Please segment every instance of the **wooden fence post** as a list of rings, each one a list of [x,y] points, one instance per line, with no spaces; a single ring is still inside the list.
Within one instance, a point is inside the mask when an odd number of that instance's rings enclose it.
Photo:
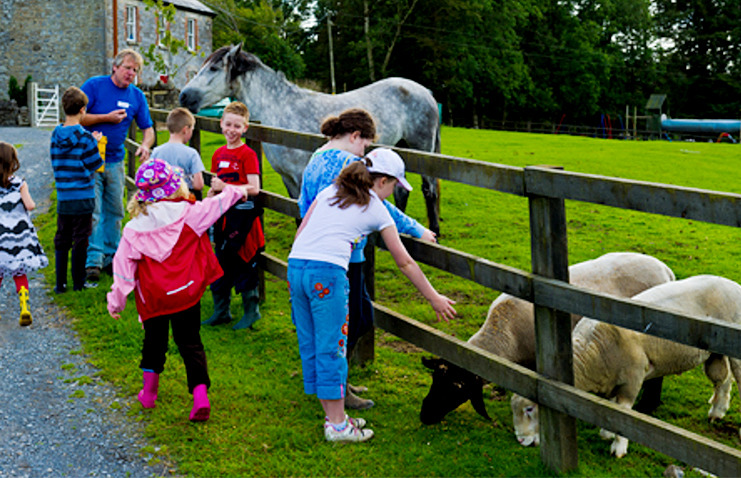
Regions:
[[[191,138],[189,143],[190,147],[196,149],[200,156],[201,150],[201,129],[199,121],[197,117],[196,120]],[[262,167],[261,170],[262,172]]]
[[[532,273],[568,282],[568,262],[567,231],[565,213],[565,201],[561,198],[553,198],[528,195],[530,214],[531,246]],[[570,314],[546,307],[535,305],[536,360],[538,372],[550,378],[569,384],[573,384],[573,363]],[[542,461],[548,466],[560,473],[578,468],[576,420],[568,415],[540,405],[539,410],[540,432],[540,453]],[[525,167],[525,191],[532,190],[528,187],[529,175]],[[537,291],[534,291],[535,302],[538,301]]]
[[[352,361],[363,367],[366,363],[375,359],[375,325],[370,330],[357,339],[352,356],[347,358]],[[375,268],[376,234],[372,234],[369,238],[368,242],[364,250],[365,262],[363,266],[366,288],[371,300],[375,300]]]
[[[137,170],[135,152],[128,151],[127,158],[127,172],[129,177],[135,178]],[[136,142],[136,124],[133,120],[129,127],[128,136],[132,141]]]
[[[258,158],[260,174],[260,184],[263,185],[263,151],[262,142],[257,140],[252,140],[245,137],[245,142],[247,146],[254,150]],[[264,264],[260,263],[258,268],[259,286],[258,284],[259,294],[259,301],[264,302],[266,297],[265,290],[265,271]],[[264,228],[264,212],[259,218]],[[199,149],[200,147],[200,138],[199,140]],[[194,133],[193,137],[195,137],[195,129]]]

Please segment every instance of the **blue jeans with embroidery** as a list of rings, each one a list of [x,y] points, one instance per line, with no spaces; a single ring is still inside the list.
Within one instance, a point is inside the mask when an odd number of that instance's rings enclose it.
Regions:
[[[96,172],[95,186],[96,202],[93,214],[93,224],[87,252],[86,267],[97,267],[101,268],[110,264],[118,246],[121,236],[121,227],[124,216],[124,207],[123,203],[125,180],[124,161],[114,163],[106,163],[104,172]]]
[[[304,388],[305,394],[314,394],[320,399],[335,400],[344,398],[348,367],[346,356],[348,321],[348,296],[349,286],[345,268],[325,262],[295,259],[288,259],[288,279],[291,297],[292,319],[297,331],[298,344],[302,362]]]

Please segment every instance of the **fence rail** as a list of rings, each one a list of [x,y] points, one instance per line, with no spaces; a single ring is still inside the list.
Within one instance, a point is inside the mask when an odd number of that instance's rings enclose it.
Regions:
[[[489,261],[471,254],[405,237],[404,244],[416,260],[493,289],[510,294],[535,303],[539,371],[533,371],[503,359],[375,303],[376,326],[506,388],[541,403],[541,434],[549,439],[541,441],[541,459],[559,472],[577,467],[577,452],[575,418],[603,427],[687,463],[722,476],[741,476],[741,452],[735,449],[634,411],[621,408],[612,403],[573,387],[571,331],[567,313],[582,315],[649,334],[741,359],[741,327],[705,318],[689,316],[587,290],[568,284],[565,211],[566,199],[732,226],[741,225],[741,195],[561,171],[553,168],[535,167],[521,168],[405,149],[394,148],[405,160],[408,171],[524,197],[530,202],[532,273]],[[294,132],[252,124],[246,135],[249,141],[282,144],[309,151],[316,149],[324,141],[321,136]],[[261,194],[266,208],[298,218],[296,201],[264,190]],[[280,278],[286,278],[287,262],[264,252],[264,270]],[[197,116],[197,131],[220,132],[217,120]],[[155,121],[164,121],[168,112],[152,110]],[[137,144],[130,140],[127,144],[131,159]],[[200,145],[199,133],[195,133],[192,145]],[[130,159],[129,174],[136,169]]]

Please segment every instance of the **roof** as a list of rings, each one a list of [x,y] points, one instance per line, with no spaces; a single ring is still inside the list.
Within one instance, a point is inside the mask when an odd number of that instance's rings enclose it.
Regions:
[[[166,2],[174,5],[178,8],[212,16],[216,16],[216,12],[197,0],[166,0]]]
[[[667,94],[651,94],[649,99],[646,105],[646,109],[651,110],[661,110],[661,108],[666,99]]]

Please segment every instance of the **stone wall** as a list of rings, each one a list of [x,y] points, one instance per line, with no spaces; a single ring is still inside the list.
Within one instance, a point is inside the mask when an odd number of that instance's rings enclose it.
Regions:
[[[19,109],[17,105],[15,100],[0,99],[0,126],[16,126],[18,123],[17,119],[19,114]]]
[[[109,72],[106,63],[105,23],[106,19],[105,2],[97,0],[52,1],[46,0],[1,0],[0,5],[0,89],[0,98],[8,99],[8,82],[11,76],[16,77],[21,85],[29,74],[42,87],[51,87],[58,84],[62,90],[71,85],[80,85],[88,77]]]
[[[110,74],[113,53],[127,47],[143,52],[156,40],[156,24],[153,13],[146,10],[143,2],[136,0],[71,0],[67,1],[47,0],[0,0],[0,99],[8,99],[8,81],[12,75],[22,84],[28,75],[42,87],[60,86],[60,92],[73,85],[79,86],[91,76]],[[212,20],[210,16],[187,10],[179,10],[175,23],[170,26],[171,33],[179,38],[184,38],[187,18],[196,19],[198,30],[198,43],[206,56],[212,51]],[[126,42],[126,5],[136,6],[140,16],[140,34],[138,41]],[[199,55],[188,62],[172,82],[178,88],[182,88],[189,77],[195,74],[205,58]],[[147,65],[139,80],[141,84],[154,85],[159,78]],[[117,44],[113,43],[113,8],[114,2],[117,6],[116,22]],[[175,64],[184,64],[190,57],[185,52],[175,59]]]
[[[195,75],[205,59],[212,52],[212,17],[187,10],[179,10],[174,21],[169,27],[172,36],[182,40],[186,39],[186,23],[188,19],[194,19],[198,30],[197,41],[201,51],[195,56],[183,51],[175,57],[173,63],[181,68],[175,78],[169,80],[177,88],[181,89],[191,77]],[[147,11],[143,2],[138,0],[119,0],[119,9],[118,22],[119,40],[118,49],[131,48],[141,52],[148,50],[149,46],[155,43],[157,39],[156,22],[155,17],[152,11]],[[126,6],[136,6],[139,17],[137,38],[132,42],[126,41]],[[155,85],[159,79],[159,75],[146,64],[140,82],[146,85]]]

